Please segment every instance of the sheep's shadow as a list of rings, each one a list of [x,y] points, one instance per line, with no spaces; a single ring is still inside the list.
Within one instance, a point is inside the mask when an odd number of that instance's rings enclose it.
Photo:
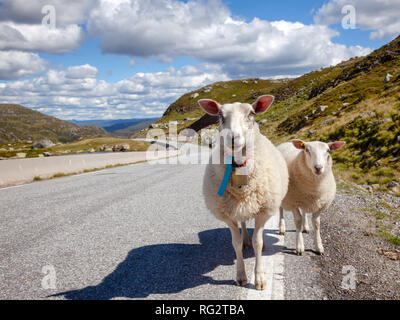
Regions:
[[[205,275],[220,265],[234,265],[235,256],[231,241],[231,236],[228,228],[200,231],[199,236],[200,244],[182,244],[178,243],[150,245],[137,248],[130,251],[125,259],[108,275],[98,285],[85,287],[81,289],[58,293],[52,296],[63,296],[68,299],[75,300],[105,300],[117,297],[136,298],[144,298],[152,294],[168,294],[177,293],[189,288],[197,287],[204,284],[223,285],[235,285],[233,278],[228,280],[216,280],[209,276]],[[245,259],[254,256],[253,249],[243,251]],[[270,244],[274,243],[275,238],[266,236],[266,240]],[[253,230],[249,229],[250,235]]]

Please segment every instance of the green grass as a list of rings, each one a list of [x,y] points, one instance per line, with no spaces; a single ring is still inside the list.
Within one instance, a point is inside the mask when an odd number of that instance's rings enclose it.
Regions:
[[[53,155],[60,155],[82,153],[88,153],[94,150],[95,152],[102,151],[99,149],[103,146],[110,148],[115,145],[129,145],[130,149],[127,151],[146,151],[150,144],[147,142],[139,141],[135,141],[131,139],[127,139],[110,137],[100,137],[98,138],[86,138],[75,142],[67,143],[61,143],[52,147],[43,149],[31,149],[32,143],[22,142],[9,143],[0,145],[0,157],[9,158],[14,157],[17,153],[22,152],[26,153],[26,157],[29,158],[37,157],[45,152],[49,152]]]
[[[400,239],[397,235],[393,234],[393,223],[400,222],[400,211],[394,208],[385,201],[380,201],[376,204],[386,209],[389,213],[382,212],[381,210],[374,208],[361,208],[361,211],[373,216],[376,220],[375,224],[377,229],[376,235],[385,239],[389,242],[395,245],[400,245]]]
[[[400,238],[389,233],[388,232],[380,231],[379,233],[378,231],[378,236],[379,236],[385,239],[389,242],[393,244],[393,245],[400,246]]]

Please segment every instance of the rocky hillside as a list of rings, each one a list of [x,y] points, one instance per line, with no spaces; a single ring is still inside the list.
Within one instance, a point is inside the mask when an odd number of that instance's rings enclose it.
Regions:
[[[388,44],[366,56],[351,59],[334,66],[314,71],[294,79],[269,80],[255,79],[238,80],[226,82],[219,82],[189,93],[180,98],[169,107],[158,122],[165,123],[171,120],[177,120],[183,123],[178,128],[194,127],[198,130],[213,123],[206,119],[204,112],[197,105],[197,100],[203,98],[212,98],[222,103],[238,101],[252,103],[261,94],[273,94],[276,98],[275,103],[267,113],[257,118],[262,132],[276,144],[295,138],[326,141],[345,140],[348,146],[335,154],[336,172],[341,178],[362,184],[367,183],[376,188],[384,189],[388,188],[400,196],[399,182],[400,172],[400,36]]]
[[[93,137],[108,136],[107,132],[103,129],[95,126],[79,126],[67,121],[64,121],[41,113],[19,105],[0,104],[0,144],[25,141],[35,141],[43,139],[49,139],[55,142],[69,142],[78,140],[84,137]]]

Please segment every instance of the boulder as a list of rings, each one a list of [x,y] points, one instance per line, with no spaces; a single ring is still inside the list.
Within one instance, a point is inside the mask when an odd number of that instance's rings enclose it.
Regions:
[[[124,145],[122,145],[120,151],[124,152],[129,150],[130,149],[130,145],[126,144]]]
[[[365,112],[357,116],[352,120],[355,121],[359,119],[371,117],[375,117],[376,115],[376,113],[371,111],[366,111],[368,112]]]
[[[387,187],[389,188],[393,188],[399,186],[399,183],[395,181],[392,181],[388,183]]]
[[[194,99],[198,97],[199,95],[199,93],[194,93],[189,97],[192,99]]]
[[[329,118],[331,119],[327,119],[321,122],[323,123],[320,124],[324,125],[328,125],[333,123],[335,119],[336,118]]]
[[[26,158],[26,153],[17,153],[16,156],[18,158]]]
[[[51,147],[55,145],[51,140],[47,139],[44,139],[37,142],[36,142],[32,145],[32,149],[38,149],[47,148]]]
[[[389,82],[393,76],[394,75],[392,75],[389,73],[388,72],[384,79],[383,83],[385,84]]]
[[[328,107],[327,105],[323,105],[319,106],[317,110],[318,112],[322,112],[326,110]]]

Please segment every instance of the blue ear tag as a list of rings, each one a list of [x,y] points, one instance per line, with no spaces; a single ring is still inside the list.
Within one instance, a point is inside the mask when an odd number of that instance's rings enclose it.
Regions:
[[[226,161],[227,163],[226,168],[223,179],[221,183],[220,187],[218,191],[218,194],[221,198],[222,197],[226,189],[231,175],[232,169],[232,162],[233,158],[232,156],[228,156]]]

